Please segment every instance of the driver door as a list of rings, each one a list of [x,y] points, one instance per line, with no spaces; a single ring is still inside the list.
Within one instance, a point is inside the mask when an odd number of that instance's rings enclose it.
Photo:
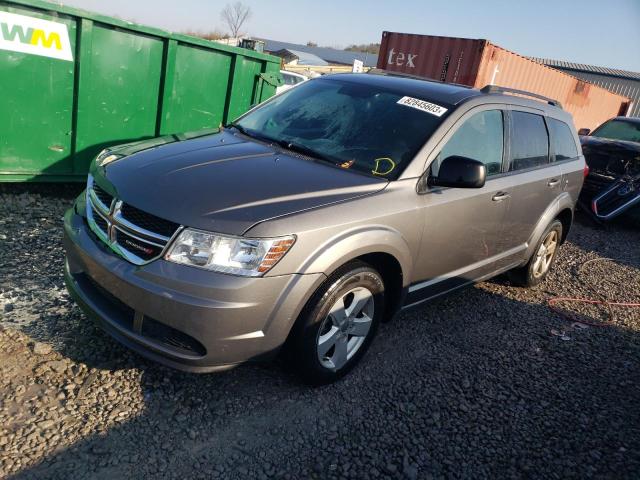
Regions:
[[[503,226],[509,206],[510,197],[507,191],[510,180],[503,174],[506,157],[505,127],[507,118],[502,105],[486,105],[472,109],[463,115],[453,128],[445,135],[433,154],[427,172],[437,177],[439,163],[446,158],[456,155],[475,159],[484,163],[487,170],[486,184],[480,189],[465,188],[425,187],[421,197],[425,225],[419,253],[415,267],[415,276],[409,290],[408,304],[435,296],[478,279],[513,262],[513,252],[507,251],[503,236]]]

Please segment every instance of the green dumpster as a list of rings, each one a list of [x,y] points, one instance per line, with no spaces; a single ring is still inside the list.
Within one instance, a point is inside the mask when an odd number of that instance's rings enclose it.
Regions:
[[[80,180],[85,177],[89,163],[101,149],[107,146],[156,136],[218,127],[243,113],[252,105],[271,97],[281,80],[279,73],[280,59],[273,56],[135,24],[38,0],[0,0],[0,181],[59,181]]]

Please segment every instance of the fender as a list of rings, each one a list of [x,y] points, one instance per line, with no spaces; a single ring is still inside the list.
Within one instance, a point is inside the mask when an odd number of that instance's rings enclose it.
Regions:
[[[410,247],[399,231],[384,225],[367,225],[349,229],[331,237],[321,244],[309,255],[304,259],[297,269],[298,273],[281,298],[283,302],[300,278],[307,278],[314,277],[312,285],[307,287],[287,321],[278,326],[273,335],[279,338],[285,338],[302,310],[316,290],[335,270],[352,260],[363,255],[375,253],[385,253],[394,257],[398,262],[402,271],[403,293],[406,293],[410,280],[412,265]],[[279,313],[279,307],[267,322],[267,328],[276,325],[273,320]]]
[[[566,209],[570,209],[573,215],[574,206],[575,206],[572,198],[568,192],[561,192],[554,201],[545,211],[538,221],[528,241],[524,259],[521,265],[525,265],[534,253],[534,249],[541,238],[546,228],[558,215],[562,211]]]
[[[403,281],[403,287],[407,287],[410,282],[413,264],[411,254],[411,250],[407,242],[398,230],[382,225],[369,225],[357,227],[343,231],[327,240],[316,248],[305,260],[298,270],[301,274],[322,273],[329,275],[345,263],[363,255],[375,253],[385,253],[394,257],[401,266]]]

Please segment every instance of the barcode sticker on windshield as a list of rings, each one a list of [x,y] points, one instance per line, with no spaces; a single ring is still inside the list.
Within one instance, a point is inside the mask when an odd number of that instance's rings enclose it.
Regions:
[[[406,96],[402,98],[396,103],[403,105],[411,107],[429,113],[438,117],[442,116],[443,114],[447,112],[447,109],[443,107],[426,101],[411,97]]]

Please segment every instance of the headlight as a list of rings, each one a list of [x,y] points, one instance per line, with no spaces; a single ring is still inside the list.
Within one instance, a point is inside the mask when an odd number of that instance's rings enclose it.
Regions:
[[[169,261],[215,271],[245,276],[260,276],[268,271],[283,257],[293,244],[295,240],[293,236],[265,239],[255,239],[220,235],[192,229],[184,229],[173,243],[165,258]]]
[[[114,154],[108,149],[103,149],[97,156],[95,162],[97,166],[104,166],[122,157],[122,155]]]

